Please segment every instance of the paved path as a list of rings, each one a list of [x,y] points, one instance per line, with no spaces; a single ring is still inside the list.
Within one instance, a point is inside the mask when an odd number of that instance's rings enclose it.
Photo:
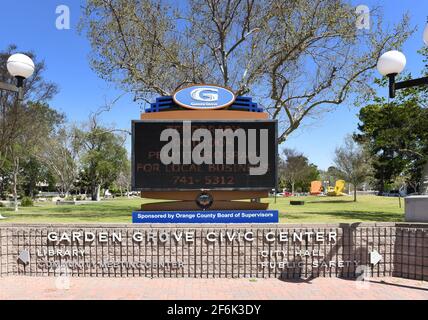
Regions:
[[[172,300],[189,299],[247,299],[252,300],[283,299],[395,299],[428,300],[428,282],[415,281],[396,278],[373,279],[369,282],[362,285],[355,281],[330,278],[319,278],[308,281],[294,282],[286,282],[275,279],[161,279],[129,278],[72,278],[68,279],[58,278],[26,277],[8,277],[0,279],[0,299],[141,299],[168,299]]]

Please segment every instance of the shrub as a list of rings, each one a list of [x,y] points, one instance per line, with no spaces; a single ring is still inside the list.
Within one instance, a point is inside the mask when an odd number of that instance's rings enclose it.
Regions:
[[[33,200],[29,197],[23,197],[21,201],[21,206],[24,207],[32,207],[34,205]]]
[[[3,207],[4,207],[4,205],[1,201],[0,203],[0,208]]]

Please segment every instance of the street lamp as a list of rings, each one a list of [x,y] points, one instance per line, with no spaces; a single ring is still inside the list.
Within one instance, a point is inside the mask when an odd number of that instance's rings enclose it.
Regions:
[[[35,67],[34,63],[31,58],[23,54],[18,53],[10,56],[7,62],[7,67],[8,71],[12,76],[16,78],[18,84],[14,85],[0,82],[0,89],[13,92],[18,93],[18,99],[22,100],[23,96],[22,95],[22,89],[24,81],[34,73]]]
[[[427,24],[424,30],[423,38],[426,45],[428,46],[428,24]]]
[[[406,63],[406,58],[404,54],[396,50],[392,50],[385,53],[379,58],[377,66],[378,71],[384,76],[387,76],[389,79],[389,98],[395,98],[396,90],[413,87],[415,86],[428,85],[428,77],[424,77],[405,81],[397,82],[395,81],[395,77],[404,70]],[[428,47],[428,23],[424,31],[423,38],[424,42]]]

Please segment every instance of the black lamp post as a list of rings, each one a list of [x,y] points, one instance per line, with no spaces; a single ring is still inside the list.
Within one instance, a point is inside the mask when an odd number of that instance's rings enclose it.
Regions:
[[[389,94],[390,98],[395,98],[395,96],[396,90],[413,87],[417,86],[428,85],[428,77],[424,77],[416,79],[406,80],[408,81],[395,82],[395,78],[396,74],[390,74],[389,76],[388,74],[389,80]]]
[[[17,82],[16,85],[5,83],[0,82],[0,90],[3,90],[18,93],[18,100],[22,101],[23,97],[23,92],[22,87],[23,89],[24,80],[31,76],[34,72],[35,66],[31,58],[23,54],[18,53],[11,55],[7,61],[7,68],[10,74],[15,77]]]
[[[403,53],[393,50],[385,53],[381,56],[378,62],[377,67],[379,72],[383,75],[389,78],[389,98],[395,98],[396,90],[413,87],[417,86],[428,85],[428,77],[424,77],[416,79],[409,80],[398,82],[395,81],[396,76],[403,71],[406,64],[406,58]],[[425,28],[423,38],[426,45],[428,46],[428,23]]]

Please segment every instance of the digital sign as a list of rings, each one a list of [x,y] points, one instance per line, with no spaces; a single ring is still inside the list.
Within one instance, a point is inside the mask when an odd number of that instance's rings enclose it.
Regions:
[[[132,182],[133,190],[144,191],[201,190],[269,190],[276,188],[277,178],[277,122],[273,120],[194,120],[190,121],[174,120],[140,120],[132,122]]]

